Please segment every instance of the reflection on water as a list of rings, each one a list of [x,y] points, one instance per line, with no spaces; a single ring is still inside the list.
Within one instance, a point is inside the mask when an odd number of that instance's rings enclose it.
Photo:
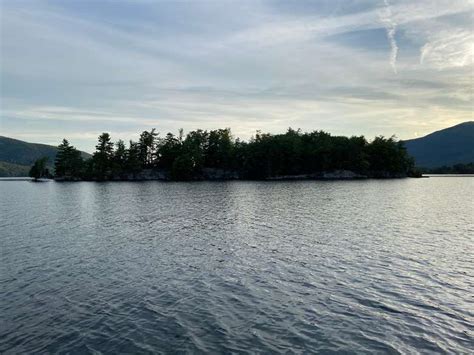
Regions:
[[[473,323],[472,292],[474,288],[473,234],[473,178],[432,178],[377,181],[325,182],[95,183],[62,183],[0,182],[1,300],[0,353],[72,352],[76,353],[214,352],[237,352],[247,350],[266,352],[306,351],[387,352],[445,352],[468,353],[473,347]]]

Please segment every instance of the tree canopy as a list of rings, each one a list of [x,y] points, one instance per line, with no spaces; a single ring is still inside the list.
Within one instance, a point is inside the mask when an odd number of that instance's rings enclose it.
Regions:
[[[33,178],[36,181],[41,178],[49,178],[50,176],[49,170],[46,166],[47,160],[48,162],[48,157],[44,157],[35,161],[29,172],[29,176]]]
[[[205,170],[210,169],[235,172],[242,179],[264,179],[281,176],[312,174],[341,170],[346,170],[372,177],[383,177],[406,176],[413,172],[414,164],[413,159],[408,155],[403,143],[393,137],[387,138],[380,136],[368,141],[362,136],[333,136],[323,130],[304,133],[290,128],[285,134],[272,134],[257,132],[247,143],[232,136],[230,128],[206,131],[199,129],[184,135],[181,129],[177,136],[170,132],[161,138],[155,129],[142,132],[138,142],[130,141],[127,148],[121,139],[114,144],[108,133],[102,133],[98,138],[96,150],[91,159],[83,161],[78,151],[65,139],[58,147],[58,153],[55,163],[55,176],[61,178],[74,178],[90,180],[129,179],[144,169],[164,171],[170,180],[192,180],[202,178]]]
[[[474,162],[470,162],[472,163],[462,164],[463,163],[456,164],[452,166],[443,166],[436,168],[429,169],[427,168],[423,169],[423,173],[432,174],[474,174]]]
[[[83,175],[83,160],[80,152],[74,147],[69,144],[68,140],[64,139],[59,145],[55,160],[55,176],[64,178],[68,179],[72,179]]]

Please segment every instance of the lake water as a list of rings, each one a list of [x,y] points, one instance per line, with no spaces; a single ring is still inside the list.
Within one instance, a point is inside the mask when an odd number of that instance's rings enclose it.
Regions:
[[[1,250],[0,353],[150,353],[163,352],[216,353],[245,352],[276,353],[280,352],[437,353],[472,353],[474,346],[474,195],[474,178],[447,178],[330,182],[221,182],[169,183],[157,182],[69,183],[13,181],[0,182],[0,244]]]

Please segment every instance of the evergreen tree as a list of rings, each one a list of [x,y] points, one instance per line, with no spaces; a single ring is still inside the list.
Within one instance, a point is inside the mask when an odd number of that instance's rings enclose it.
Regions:
[[[41,178],[44,177],[49,177],[49,171],[46,167],[46,164],[48,159],[46,156],[35,161],[34,165],[31,168],[29,172],[29,176],[33,178],[36,181]]]
[[[150,131],[143,131],[140,136],[139,142],[140,152],[140,160],[142,164],[143,168],[148,168],[152,167],[156,151],[156,138],[159,134],[155,131],[155,127]]]
[[[289,128],[286,133],[273,135],[259,132],[248,142],[233,140],[230,129],[223,129],[207,131],[199,129],[188,133],[184,139],[182,129],[177,137],[170,132],[162,139],[158,139],[155,130],[141,132],[139,143],[131,141],[127,150],[122,140],[117,141],[115,152],[108,133],[103,133],[100,137],[92,159],[83,163],[79,152],[65,140],[59,146],[55,164],[56,176],[64,178],[76,178],[106,180],[114,178],[125,178],[128,173],[134,174],[145,168],[163,169],[174,180],[190,180],[202,177],[203,168],[219,169],[236,172],[243,178],[260,179],[289,175],[316,175],[337,170],[347,170],[372,177],[386,177],[415,175],[414,160],[408,155],[403,143],[393,138],[377,137],[369,143],[363,136],[355,137],[332,136],[326,132],[320,131],[305,133]]]
[[[184,154],[177,157],[174,161],[171,168],[171,179],[178,181],[185,181],[192,180],[196,175],[196,165],[194,160],[192,156],[188,154]]]
[[[183,142],[181,154],[185,156],[187,162],[187,166],[192,166],[194,173],[199,173],[204,166],[205,160],[205,156],[208,145],[208,132],[198,129],[198,130],[189,132]]]
[[[208,141],[206,145],[205,160],[205,166],[207,167],[226,168],[231,168],[233,161],[232,153],[233,155],[233,143],[231,134],[229,128],[226,129],[222,129],[214,130],[210,131],[207,137]]]
[[[172,133],[168,133],[165,138],[161,139],[158,146],[157,153],[157,167],[164,169],[171,169],[172,166],[176,158],[181,155],[182,147],[182,130],[180,131],[180,135],[177,139]]]
[[[394,136],[387,138],[380,136],[375,138],[372,142],[368,144],[367,149],[368,157],[372,173],[382,177],[388,173],[393,174],[407,174],[414,168],[414,161],[408,154],[402,142],[397,142]]]
[[[118,140],[115,145],[115,150],[113,156],[113,162],[112,171],[115,176],[117,174],[120,175],[124,172],[126,168],[127,150],[123,141],[124,140]]]
[[[112,173],[113,161],[114,145],[111,139],[109,133],[102,133],[98,138],[98,143],[96,146],[96,151],[93,155],[93,167],[94,175],[97,179],[102,180],[106,179],[110,177]]]
[[[142,168],[142,164],[140,158],[140,148],[139,143],[134,142],[130,140],[129,143],[129,147],[126,152],[125,167],[125,171],[131,173],[135,173],[139,172]]]
[[[55,176],[60,178],[69,179],[79,177],[81,174],[83,162],[81,154],[77,149],[70,145],[66,139],[63,139],[62,143],[58,147],[58,149],[55,160]]]

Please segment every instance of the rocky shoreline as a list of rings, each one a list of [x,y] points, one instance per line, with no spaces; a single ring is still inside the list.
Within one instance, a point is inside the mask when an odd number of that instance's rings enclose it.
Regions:
[[[361,174],[348,170],[336,170],[310,174],[288,175],[283,175],[268,177],[259,181],[287,181],[310,180],[352,180],[375,179],[395,179],[411,177],[422,177],[420,176],[409,176],[405,174],[395,174],[387,172],[372,172],[365,174]],[[117,175],[103,181],[175,181],[170,176],[169,172],[163,170],[145,169],[139,172],[123,174]],[[201,172],[188,181],[218,181],[241,180],[253,180],[241,176],[235,171],[226,170],[220,169],[204,168]],[[84,180],[78,178],[56,177],[54,181],[100,181],[96,179]]]

